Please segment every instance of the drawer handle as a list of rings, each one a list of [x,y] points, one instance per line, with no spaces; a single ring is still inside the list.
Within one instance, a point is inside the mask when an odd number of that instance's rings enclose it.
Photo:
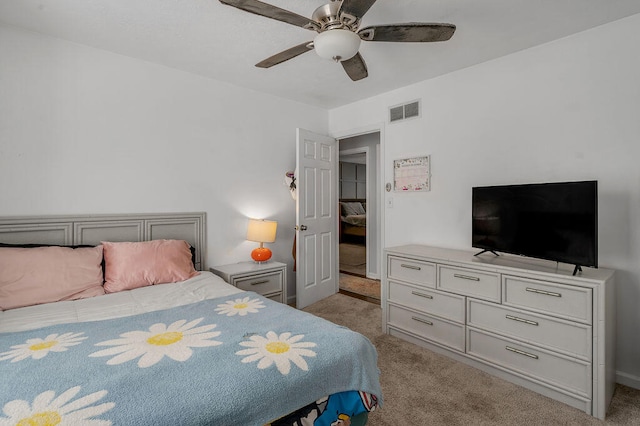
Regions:
[[[561,297],[562,295],[559,293],[551,292],[543,290],[532,288],[527,287],[525,291],[530,292],[545,295],[557,297]]]
[[[432,326],[433,324],[433,323],[429,321],[418,317],[412,316],[412,319],[419,322]]]
[[[528,353],[524,351],[518,350],[518,349],[507,346],[506,345],[505,349],[515,353],[529,357],[533,359],[538,359],[538,356],[533,354]]]
[[[416,266],[407,264],[401,264],[401,267],[416,270],[421,270],[421,267]]]
[[[433,296],[426,294],[415,291],[410,292],[414,295],[425,298],[429,299],[433,299]]]
[[[537,326],[539,325],[538,322],[533,321],[517,317],[510,315],[506,315],[506,317],[507,319],[516,321],[528,324]]]
[[[480,281],[480,278],[471,276],[464,275],[458,274],[454,274],[454,277],[457,278],[469,280],[476,281]]]
[[[252,282],[251,285],[258,285],[262,284],[267,283],[270,281],[268,280],[262,280],[260,281]]]

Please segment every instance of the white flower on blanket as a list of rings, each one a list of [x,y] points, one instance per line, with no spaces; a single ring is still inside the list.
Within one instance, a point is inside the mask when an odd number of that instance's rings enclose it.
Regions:
[[[75,400],[71,401],[79,392],[82,387],[76,386],[65,391],[56,398],[53,390],[46,391],[36,396],[32,404],[23,400],[14,400],[5,404],[3,408],[3,414],[9,417],[0,417],[0,426],[19,425],[67,425],[108,426],[112,424],[110,420],[92,419],[92,417],[100,415],[110,410],[116,405],[112,402],[108,402],[97,405],[93,405],[107,394],[106,390],[98,391]]]
[[[258,313],[258,309],[266,308],[262,300],[256,299],[251,299],[247,297],[240,299],[230,300],[222,304],[219,304],[215,311],[219,312],[220,315],[226,314],[228,316],[235,316],[233,315],[245,316],[249,313]]]
[[[29,358],[32,358],[37,360],[45,357],[51,352],[62,352],[67,351],[69,347],[78,345],[88,337],[81,335],[84,333],[69,333],[60,334],[51,334],[43,338],[34,338],[28,339],[25,343],[12,346],[10,351],[0,353],[0,361],[11,359],[11,363],[16,362]]]
[[[316,353],[308,348],[315,347],[317,343],[309,342],[300,342],[305,337],[302,334],[293,336],[288,331],[279,335],[272,331],[268,331],[265,337],[258,335],[252,335],[249,341],[240,342],[240,346],[250,347],[239,351],[235,355],[247,355],[240,362],[247,363],[258,361],[257,368],[264,369],[269,367],[274,363],[281,374],[285,375],[289,374],[292,362],[302,370],[308,371],[308,367],[307,363],[303,357],[315,357]]]
[[[138,364],[139,368],[146,368],[154,365],[166,356],[176,361],[183,362],[189,359],[193,355],[192,347],[210,347],[219,345],[223,343],[211,339],[220,335],[219,331],[212,332],[216,324],[194,327],[204,319],[200,318],[189,322],[182,320],[177,321],[167,326],[162,323],[157,323],[150,326],[148,331],[132,331],[121,334],[121,338],[97,343],[96,346],[114,346],[88,355],[92,357],[114,356],[106,362],[109,366],[125,363],[139,357]]]

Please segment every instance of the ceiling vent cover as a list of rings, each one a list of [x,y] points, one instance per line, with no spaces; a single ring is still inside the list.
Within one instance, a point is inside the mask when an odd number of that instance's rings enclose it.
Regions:
[[[411,118],[420,117],[420,100],[416,100],[406,104],[395,106],[389,108],[389,119],[390,123],[396,122]]]

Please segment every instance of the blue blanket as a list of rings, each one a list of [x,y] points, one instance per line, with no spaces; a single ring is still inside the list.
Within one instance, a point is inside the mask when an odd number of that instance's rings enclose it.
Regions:
[[[381,393],[375,348],[364,336],[319,318],[251,293],[243,293],[165,310],[112,320],[58,325],[24,332],[0,334],[0,424],[15,424],[27,418],[37,424],[129,425],[262,425],[331,394],[339,394],[327,403],[333,413],[323,421],[319,418],[314,424],[328,424],[340,418],[356,415],[381,403]],[[359,406],[351,401],[344,407],[339,406],[341,392],[350,391],[364,402]]]

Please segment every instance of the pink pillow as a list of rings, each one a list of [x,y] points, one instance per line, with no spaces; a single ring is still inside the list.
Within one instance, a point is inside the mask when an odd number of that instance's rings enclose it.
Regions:
[[[21,307],[64,300],[72,300],[104,294],[103,286],[102,260],[103,250],[102,246],[82,248],[75,248],[53,246],[49,247],[21,248],[12,248],[0,247],[0,309],[4,310]]]
[[[178,240],[154,240],[145,242],[102,242],[104,248],[105,270],[105,281],[104,288],[107,293],[111,293],[156,284],[183,281],[197,275],[191,260],[190,246],[186,241]]]

